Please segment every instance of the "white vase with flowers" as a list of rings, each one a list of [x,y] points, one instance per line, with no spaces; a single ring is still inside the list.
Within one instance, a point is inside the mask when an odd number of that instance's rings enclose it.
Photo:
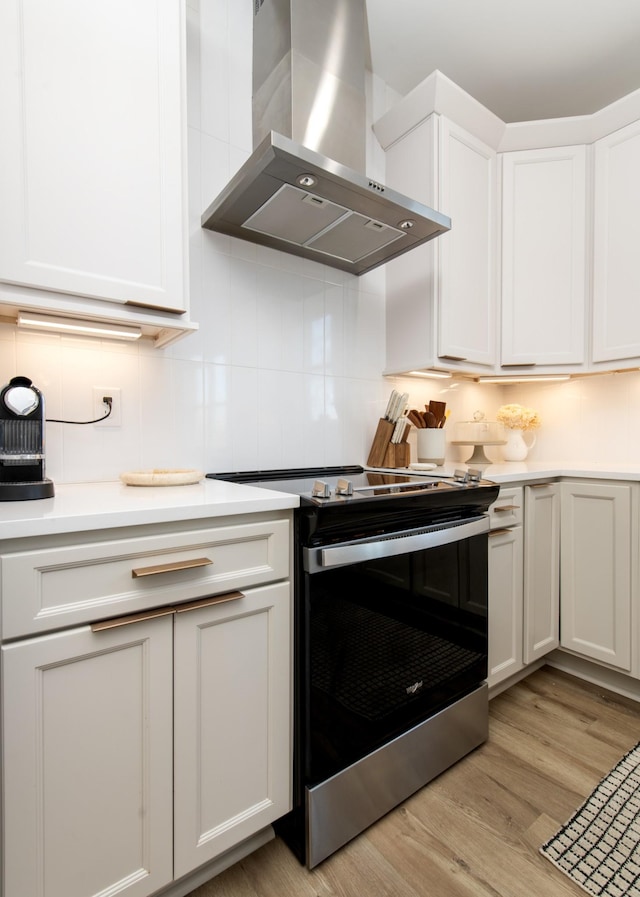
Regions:
[[[515,403],[502,406],[497,413],[497,418],[505,427],[506,444],[501,448],[505,461],[525,461],[529,451],[535,445],[536,437],[533,431],[539,427],[541,422],[538,413],[532,409]],[[529,435],[526,441],[524,433]]]

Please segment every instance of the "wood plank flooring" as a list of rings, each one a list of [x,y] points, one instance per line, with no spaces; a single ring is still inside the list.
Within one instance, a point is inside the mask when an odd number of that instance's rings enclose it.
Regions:
[[[621,757],[640,740],[640,704],[545,666],[490,702],[490,740],[436,779],[312,871],[304,869],[278,838],[191,893],[190,897],[573,897],[584,897],[584,892],[538,853],[538,847],[562,825]]]

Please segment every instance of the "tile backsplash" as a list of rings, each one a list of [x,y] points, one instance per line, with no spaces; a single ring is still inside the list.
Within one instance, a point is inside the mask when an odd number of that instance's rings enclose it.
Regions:
[[[0,386],[18,373],[30,377],[45,395],[47,417],[82,421],[93,417],[93,386],[121,389],[122,426],[118,428],[49,423],[46,429],[47,474],[57,483],[115,480],[122,471],[150,467],[193,467],[207,471],[365,462],[375,430],[392,387],[410,392],[410,405],[420,407],[431,398],[445,400],[452,412],[451,425],[481,409],[490,420],[502,402],[516,401],[535,406],[544,420],[530,457],[535,460],[635,461],[640,434],[640,373],[610,375],[558,384],[498,387],[463,381],[385,380],[380,373],[384,366],[384,267],[358,278],[321,265],[200,229],[200,214],[251,152],[251,4],[228,0],[188,0],[188,118],[191,314],[201,329],[162,351],[143,345],[20,332],[13,325],[0,323]],[[367,85],[370,119],[375,120],[385,111],[389,96],[384,85],[371,77]],[[371,131],[367,136],[367,170],[384,181],[384,156]],[[451,460],[465,460],[471,449],[447,447]],[[486,451],[498,460],[499,448]]]

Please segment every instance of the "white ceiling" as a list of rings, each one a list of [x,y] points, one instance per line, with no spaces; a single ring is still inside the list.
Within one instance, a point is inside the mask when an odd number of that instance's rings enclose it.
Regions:
[[[506,122],[589,114],[640,87],[640,0],[366,0],[372,71],[403,96],[437,68]]]

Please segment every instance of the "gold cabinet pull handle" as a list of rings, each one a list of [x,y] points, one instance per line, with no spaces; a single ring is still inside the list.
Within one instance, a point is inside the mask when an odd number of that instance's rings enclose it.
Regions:
[[[138,578],[148,576],[152,576],[165,573],[197,568],[213,564],[213,561],[206,557],[192,559],[132,569],[132,578]]]
[[[171,615],[175,613],[175,608],[166,606],[161,608],[138,613],[107,620],[101,621],[91,624],[91,628],[93,632],[98,632],[136,623],[142,621],[150,620],[159,617]]]
[[[551,485],[552,485],[552,483],[546,482],[545,483],[529,484],[528,484],[531,489],[537,489],[546,488]]]
[[[488,534],[490,538],[496,536],[510,533],[512,529],[506,528],[500,528],[499,529],[491,530]]]
[[[504,512],[514,510],[519,510],[521,506],[514,504],[509,505],[495,506],[492,510],[496,512]]]
[[[234,591],[217,596],[211,596],[178,605],[174,608],[176,613],[178,614],[190,611],[244,598],[244,593],[238,591]]]
[[[165,616],[173,615],[240,599],[245,597],[244,592],[234,591],[217,596],[210,596],[178,605],[164,606],[160,608],[97,622],[90,625],[93,633],[120,627]]]

